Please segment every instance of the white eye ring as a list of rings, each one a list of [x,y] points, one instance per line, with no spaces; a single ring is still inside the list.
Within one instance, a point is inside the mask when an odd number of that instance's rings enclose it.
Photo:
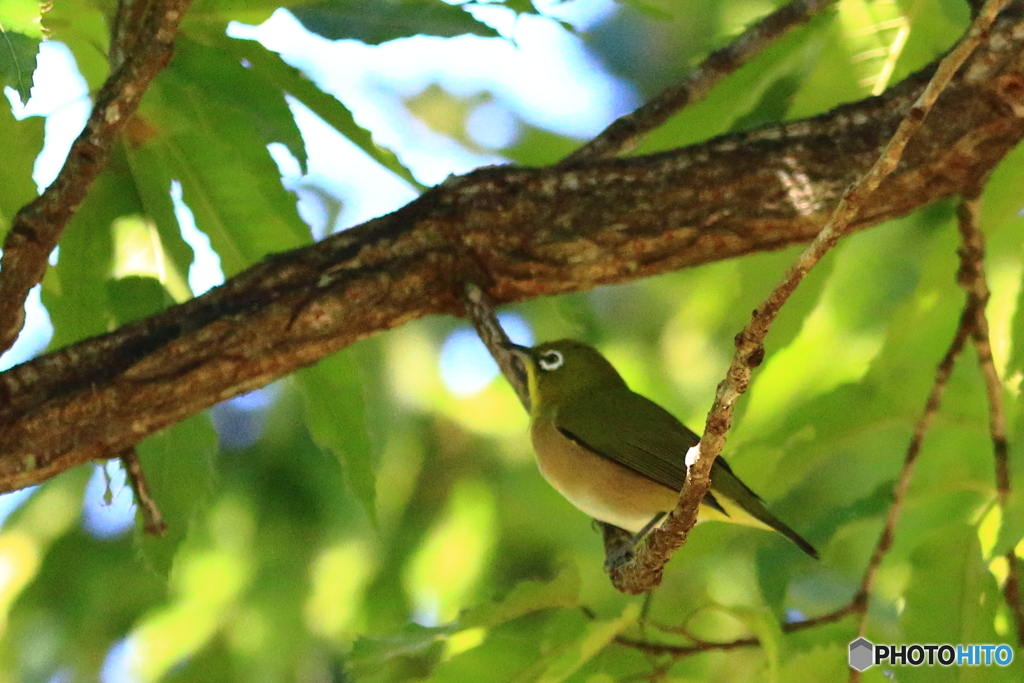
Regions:
[[[554,350],[546,351],[539,357],[538,362],[539,367],[546,371],[553,371],[558,369],[564,364],[564,358],[561,352]]]

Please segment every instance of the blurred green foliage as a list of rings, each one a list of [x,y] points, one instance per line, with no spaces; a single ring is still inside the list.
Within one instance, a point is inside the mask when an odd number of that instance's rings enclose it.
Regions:
[[[840,680],[845,674],[851,620],[784,636],[779,621],[827,613],[851,599],[878,538],[912,431],[961,311],[954,206],[946,203],[845,239],[803,283],[768,336],[766,359],[741,407],[725,453],[737,472],[788,522],[819,547],[823,560],[811,562],[780,537],[730,525],[703,524],[671,564],[650,606],[614,591],[603,573],[600,534],[537,475],[519,402],[500,378],[470,396],[450,389],[439,372],[439,350],[464,321],[428,318],[366,340],[280,383],[248,410],[200,415],[144,441],[138,451],[171,532],[161,540],[133,532],[102,540],[81,529],[82,493],[89,471],[68,472],[42,486],[0,526],[0,681],[94,681],[111,661],[121,661],[139,681],[613,681],[638,679],[715,682]],[[335,101],[263,48],[224,37],[228,20],[259,22],[277,4],[202,0],[184,20],[175,58],[151,88],[106,171],[74,218],[43,287],[58,346],[100,333],[190,295],[185,284],[192,253],[180,236],[167,190],[175,178],[229,274],[311,239],[265,147],[280,141],[303,163],[306,152],[283,95],[301,99],[386,167],[409,179],[412,175]],[[1008,574],[1004,554],[1024,537],[1024,464],[1014,458],[1015,492],[1004,516],[996,504],[984,385],[969,349],[952,378],[943,408],[926,440],[894,546],[880,569],[866,634],[877,642],[1015,642],[1012,620],[998,593]],[[731,356],[734,336],[797,252],[792,248],[515,307],[540,340],[573,336],[601,347],[634,388],[668,407],[697,431]],[[870,94],[927,63],[953,43],[968,21],[966,6],[954,0],[846,0],[783,40],[655,134],[642,151],[669,148],[774,120],[806,116]],[[651,94],[775,5],[771,2],[633,1],[582,37],[599,59]],[[996,366],[1004,382],[1012,451],[1024,428],[1019,402],[1024,332],[1020,185],[1024,152],[1008,156],[986,191],[984,225],[989,241],[990,317]],[[105,20],[97,3],[59,2],[43,18],[51,38],[68,43],[92,89],[104,79]],[[43,140],[38,119],[16,121],[0,106],[4,161],[0,169],[0,226],[31,196],[30,168]],[[421,32],[425,26],[385,21],[404,4],[354,1],[311,5],[299,13],[306,25],[331,35],[363,25],[375,41]],[[708,642],[758,636],[763,645],[670,660],[615,643],[619,635],[684,645],[687,634]],[[538,128],[526,130],[505,155],[518,163],[551,164],[577,143]],[[440,36],[474,29],[465,11],[436,2],[414,2]],[[1020,680],[1018,669],[906,671],[905,680]],[[420,97],[451,97],[438,87]]]

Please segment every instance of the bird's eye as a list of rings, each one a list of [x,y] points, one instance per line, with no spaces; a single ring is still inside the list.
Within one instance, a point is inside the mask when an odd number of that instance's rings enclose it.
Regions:
[[[564,358],[561,352],[554,350],[550,350],[541,355],[538,362],[540,368],[546,371],[553,371],[559,369],[563,364]]]

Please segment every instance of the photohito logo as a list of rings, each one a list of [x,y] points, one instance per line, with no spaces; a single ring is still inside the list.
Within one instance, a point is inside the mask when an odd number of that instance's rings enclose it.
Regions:
[[[859,671],[863,671],[875,665],[904,666],[938,665],[945,666],[1008,666],[1013,660],[1014,653],[1010,645],[974,644],[970,645],[930,644],[891,645],[875,644],[862,637],[851,642],[849,646],[849,666]]]

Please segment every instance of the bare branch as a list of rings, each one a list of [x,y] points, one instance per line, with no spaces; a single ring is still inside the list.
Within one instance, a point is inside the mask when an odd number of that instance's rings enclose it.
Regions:
[[[971,306],[966,304],[952,342],[937,368],[935,380],[926,402],[924,411],[915,428],[894,492],[893,503],[889,506],[885,525],[864,573],[859,591],[853,600],[860,617],[858,635],[863,636],[865,632],[868,601],[882,560],[891,547],[895,536],[895,529],[901,514],[903,504],[913,471],[925,437],[938,410],[953,368],[971,333],[973,325],[973,313]]]
[[[82,203],[92,183],[106,165],[110,150],[120,132],[133,115],[150,82],[171,59],[174,35],[192,0],[123,0],[118,9],[111,45],[112,72],[96,96],[95,106],[82,132],[72,146],[67,159],[56,179],[41,195],[18,212],[4,241],[0,272],[0,352],[7,350],[14,343],[24,324],[24,304],[29,290],[42,280],[49,256],[78,206]]]
[[[610,569],[612,583],[622,592],[634,594],[648,591],[660,583],[664,565],[685,541],[696,520],[699,506],[710,487],[710,468],[724,445],[736,401],[748,388],[752,369],[760,364],[764,356],[763,340],[782,307],[806,275],[846,232],[886,177],[895,171],[908,144],[956,73],[980,43],[1006,0],[989,0],[984,11],[979,14],[967,35],[940,63],[936,71],[870,169],[847,190],[825,225],[810,246],[798,257],[781,282],[755,311],[749,324],[736,337],[737,349],[725,379],[719,386],[700,444],[700,458],[690,468],[677,505],[662,527],[654,531],[630,562]]]
[[[1011,491],[1006,413],[1003,398],[1003,387],[993,360],[988,321],[985,311],[990,295],[984,268],[985,245],[979,222],[981,200],[979,196],[962,201],[958,208],[959,228],[962,237],[961,264],[958,279],[968,294],[974,316],[971,338],[978,354],[978,364],[985,382],[989,411],[989,428],[993,446],[998,503],[1005,513]],[[1008,607],[1013,617],[1018,637],[1018,643],[1024,646],[1024,610],[1019,587],[1019,563],[1015,548],[1011,547],[1006,553],[1007,577],[1003,592]]]
[[[1013,617],[1019,643],[1024,643],[1024,612],[1021,608],[1022,600],[1021,596],[1020,583],[1021,570],[1020,561],[1016,554],[1015,549],[1011,548],[1007,553],[1008,567],[1008,573],[1006,583],[1004,587],[1004,595]]]
[[[690,645],[675,645],[656,643],[619,636],[613,641],[618,644],[635,649],[651,655],[668,655],[675,659],[679,659],[696,654],[709,651],[725,651],[744,647],[761,645],[758,637],[750,637],[724,642],[703,641],[687,633],[686,636],[694,643]],[[782,632],[788,634],[840,621],[854,611],[852,603],[831,612],[806,620],[781,624]],[[676,632],[679,629],[658,627],[661,631]]]
[[[982,263],[984,248],[981,234],[976,225],[979,199],[964,200],[959,207],[959,227],[963,244],[959,252],[961,261],[957,279],[966,290],[967,296],[960,320],[952,341],[939,366],[921,418],[916,425],[894,493],[893,503],[889,507],[885,525],[863,575],[860,587],[852,602],[858,614],[858,637],[866,633],[868,607],[873,586],[882,561],[892,546],[910,480],[926,434],[934,417],[940,408],[942,398],[956,362],[968,339],[977,336],[979,320],[984,320],[984,309],[988,299],[988,289],[985,282]],[[855,683],[860,680],[861,673],[851,669],[850,682]],[[985,326],[985,338],[987,342],[987,320]]]
[[[581,160],[612,157],[633,150],[646,135],[659,127],[685,107],[700,101],[723,79],[744,65],[793,29],[805,23],[836,0],[792,0],[749,27],[727,46],[713,52],[696,68],[678,83],[674,84],[634,111],[616,120],[596,137],[565,158],[559,165],[567,165]]]
[[[980,197],[975,197],[961,202],[958,208],[959,225],[962,241],[960,270],[957,278],[968,294],[969,301],[968,305],[974,316],[971,339],[978,353],[978,364],[985,382],[989,411],[989,425],[995,459],[995,474],[999,505],[1005,508],[1010,492],[1006,413],[1003,401],[1003,387],[994,364],[989,333],[989,327],[985,310],[990,297],[984,268],[985,238],[979,227]]]
[[[125,451],[119,456],[133,491],[136,503],[142,515],[144,530],[151,535],[162,536],[166,533],[167,525],[163,518],[155,499],[151,495],[136,449],[132,447]]]
[[[1005,508],[1010,497],[1010,447],[1007,441],[1007,412],[1002,401],[1002,385],[992,359],[992,347],[988,333],[988,317],[984,314],[990,294],[985,276],[985,239],[978,225],[981,208],[981,198],[977,197],[962,202],[957,209],[959,231],[963,244],[961,248],[961,268],[955,277],[968,293],[970,307],[975,316],[971,337],[978,354],[978,366],[985,381],[985,392],[988,398],[988,428],[992,438],[992,447],[995,457],[995,486],[1000,507]]]

